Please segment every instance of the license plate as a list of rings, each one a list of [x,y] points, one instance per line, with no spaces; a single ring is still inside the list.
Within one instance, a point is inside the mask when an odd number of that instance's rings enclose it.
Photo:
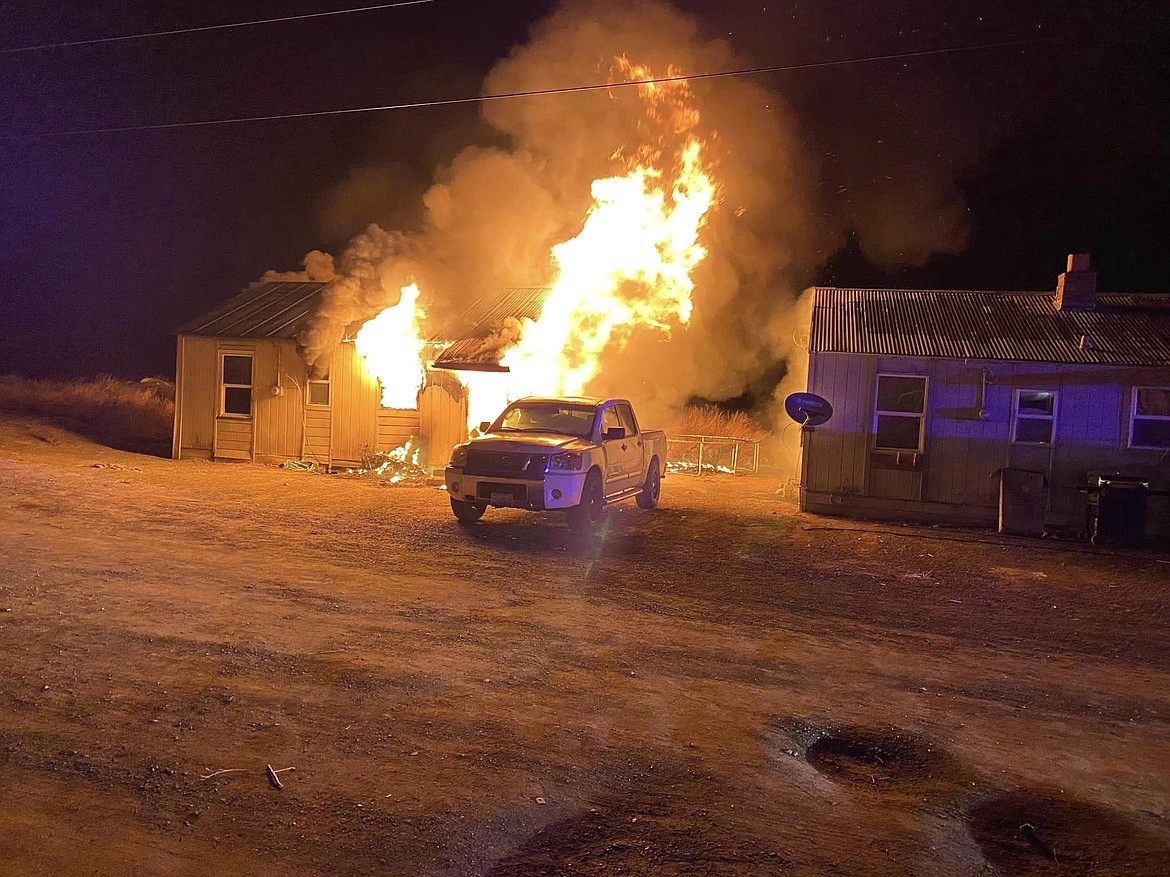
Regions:
[[[515,502],[515,498],[512,494],[504,493],[491,493],[491,504],[511,504]]]

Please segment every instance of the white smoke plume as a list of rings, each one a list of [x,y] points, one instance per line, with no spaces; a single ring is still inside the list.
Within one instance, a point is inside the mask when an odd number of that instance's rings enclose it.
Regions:
[[[299,349],[314,374],[326,374],[331,353],[346,336],[347,331],[398,302],[405,277],[397,268],[398,260],[404,249],[401,236],[370,225],[367,229],[353,238],[337,262],[335,272],[323,292],[320,306],[298,337]]]
[[[300,281],[304,282],[315,281],[331,281],[336,275],[334,258],[331,254],[318,250],[308,252],[302,261],[302,269],[298,271],[283,271],[269,270],[263,274],[257,283]]]

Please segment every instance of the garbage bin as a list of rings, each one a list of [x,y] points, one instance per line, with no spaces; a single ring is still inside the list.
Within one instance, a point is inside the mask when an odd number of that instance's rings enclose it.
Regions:
[[[1147,498],[1149,483],[1134,477],[1118,476],[1097,476],[1090,483],[1091,490],[1088,511],[1089,535],[1093,544],[1106,544],[1127,547],[1141,547],[1145,537]]]

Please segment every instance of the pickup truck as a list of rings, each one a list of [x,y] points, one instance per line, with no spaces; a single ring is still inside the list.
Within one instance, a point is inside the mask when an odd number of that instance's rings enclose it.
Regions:
[[[599,526],[606,505],[633,497],[643,509],[653,509],[658,503],[666,459],[666,440],[663,431],[641,429],[628,400],[577,397],[569,398],[527,398],[511,403],[494,422],[481,424],[481,435],[455,447],[444,475],[453,513],[462,524],[478,522],[488,506],[566,511],[568,523],[574,530],[589,531]]]

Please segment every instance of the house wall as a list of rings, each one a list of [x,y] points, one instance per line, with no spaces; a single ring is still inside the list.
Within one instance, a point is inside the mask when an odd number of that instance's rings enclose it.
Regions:
[[[426,432],[442,458],[430,465],[443,465],[453,443],[466,437],[466,401],[452,398],[439,387],[428,388],[431,397],[423,419],[417,409],[381,409],[379,386],[352,344],[342,344],[333,355],[330,368],[330,405],[307,405],[308,370],[291,340],[241,339],[180,336],[177,347],[176,415],[173,448],[175,458],[195,457],[276,463],[295,458],[313,460],[323,467],[360,465],[364,453],[391,450]],[[253,357],[251,418],[221,416],[220,355],[224,353],[247,353]]]
[[[400,447],[418,436],[420,431],[420,413],[418,409],[397,409],[379,408],[377,416],[377,451],[389,451]]]
[[[1170,386],[1170,368],[1137,368],[994,361],[975,361],[821,353],[811,355],[808,390],[824,397],[835,407],[832,419],[820,428],[802,430],[802,507],[812,511],[878,517],[991,525],[997,523],[1001,469],[1010,468],[1042,472],[1047,486],[1044,520],[1048,530],[1083,531],[1089,494],[1083,490],[1092,472],[1137,475],[1150,479],[1152,490],[1170,490],[1170,452],[1127,447],[1133,386]],[[883,373],[926,375],[927,381],[924,451],[920,454],[891,455],[872,450],[873,414],[876,375]],[[1055,390],[1057,397],[1053,444],[1049,448],[1011,443],[1014,389]],[[1170,499],[1153,496],[1148,501],[1147,533],[1170,536]]]
[[[315,461],[321,468],[328,468],[331,464],[332,405],[328,406],[306,406],[305,411],[305,424],[302,440],[300,459]]]
[[[366,368],[364,359],[358,355],[353,343],[343,343],[333,352],[329,370],[331,385],[332,410],[330,455],[333,465],[359,466],[364,453],[371,453],[377,449],[377,414],[380,403],[380,390],[377,379]]]
[[[195,457],[240,460],[251,460],[254,452],[253,418],[220,417],[220,357],[223,352],[253,354],[253,400],[256,395],[256,342],[248,340],[205,338],[193,336],[184,336],[179,339],[177,360],[175,451],[176,457]]]
[[[468,396],[455,382],[448,382],[444,384],[435,383],[423,389],[419,399],[420,432],[424,439],[424,454],[428,466],[433,469],[446,466],[455,445],[467,440]]]
[[[305,390],[308,376],[306,367],[292,341],[256,341],[254,350],[253,373],[253,400],[254,462],[279,462],[300,457],[305,426]]]
[[[211,458],[213,449],[215,420],[219,404],[218,396],[217,355],[216,339],[187,336],[180,336],[177,345],[175,437],[173,455],[176,459],[191,457]]]

